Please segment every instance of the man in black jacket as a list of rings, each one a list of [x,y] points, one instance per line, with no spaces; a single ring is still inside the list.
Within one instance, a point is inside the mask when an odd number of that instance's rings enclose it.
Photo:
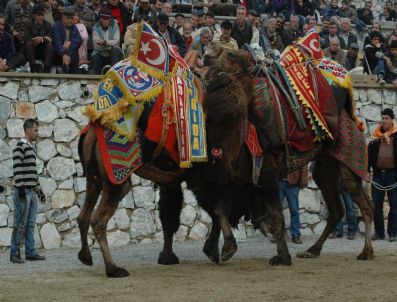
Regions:
[[[44,72],[50,72],[52,62],[53,54],[53,49],[51,35],[51,26],[44,18],[45,8],[40,4],[35,4],[32,11],[33,20],[25,24],[24,32],[25,34],[25,48],[24,52],[26,60],[31,67],[31,71],[39,73]],[[42,66],[35,63],[37,59],[43,60],[44,66],[44,71]]]
[[[243,6],[239,6],[236,11],[236,20],[234,21],[231,34],[232,38],[233,38],[237,41],[239,49],[243,47],[245,43],[250,44],[253,34],[252,26],[249,22],[245,20],[246,12],[246,8]]]
[[[381,122],[372,135],[375,138],[368,144],[368,170],[373,172],[371,190],[374,207],[374,219],[375,233],[371,240],[385,239],[384,217],[383,214],[383,207],[385,192],[387,192],[390,208],[388,219],[388,225],[387,230],[390,242],[396,241],[397,229],[397,141],[397,128],[393,124],[394,114],[391,109],[387,108],[380,113],[382,118]]]
[[[186,47],[184,39],[178,31],[169,25],[169,16],[164,13],[160,13],[157,17],[157,22],[156,27],[154,27],[155,31],[177,50],[181,57],[185,57],[184,56],[186,52]]]

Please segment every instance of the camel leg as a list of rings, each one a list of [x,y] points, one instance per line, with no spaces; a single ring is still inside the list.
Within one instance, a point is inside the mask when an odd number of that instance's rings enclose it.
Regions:
[[[92,266],[93,264],[91,253],[88,244],[87,236],[90,223],[91,219],[91,215],[100,194],[102,187],[99,182],[95,182],[92,178],[87,177],[87,187],[85,201],[83,206],[77,219],[79,227],[81,240],[81,249],[78,254],[78,258],[83,264],[87,265]]]
[[[209,235],[205,242],[203,249],[203,251],[208,258],[213,262],[217,264],[220,262],[219,247],[219,240],[221,229],[221,228],[216,217],[212,217],[212,227]]]
[[[174,235],[179,228],[180,224],[180,215],[182,207],[183,198],[183,194],[182,189],[180,184],[175,184],[173,185],[160,185],[159,214],[162,226],[163,232],[164,241],[163,250],[159,253],[158,263],[160,264],[167,265],[178,264],[180,259],[176,256],[173,251],[173,239]]]
[[[324,156],[317,159],[315,164],[315,168],[313,172],[313,178],[321,192],[328,208],[329,216],[324,230],[320,237],[306,252],[298,253],[296,257],[303,258],[313,258],[319,256],[324,243],[332,231],[334,231],[338,222],[344,216],[344,209],[339,195],[340,189],[340,169],[339,167],[340,163],[330,156]]]
[[[101,249],[106,269],[106,273],[108,277],[117,278],[125,277],[129,275],[128,271],[119,267],[113,262],[107,240],[107,224],[109,220],[113,215],[117,208],[119,202],[130,190],[130,182],[128,181],[120,185],[114,185],[108,184],[108,186],[104,187],[102,198],[98,207],[91,220],[91,224],[93,231]]]
[[[232,230],[228,217],[229,217],[229,209],[227,204],[223,201],[219,201],[216,205],[214,211],[218,221],[223,234],[224,239],[224,243],[222,249],[221,257],[221,261],[228,261],[234,255],[237,250],[237,244],[234,236]]]
[[[365,244],[362,251],[357,258],[359,260],[370,260],[374,258],[374,254],[371,237],[371,225],[373,221],[373,206],[372,202],[367,195],[363,189],[361,179],[354,175],[345,165],[341,164],[341,174],[343,186],[346,191],[352,198],[359,208],[362,214],[364,220],[365,226]]]

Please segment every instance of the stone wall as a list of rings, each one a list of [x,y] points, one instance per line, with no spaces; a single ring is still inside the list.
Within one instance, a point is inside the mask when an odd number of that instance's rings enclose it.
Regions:
[[[8,186],[6,193],[0,195],[0,247],[9,247],[13,221],[13,202],[11,197],[12,183],[12,149],[24,134],[22,126],[25,118],[37,118],[40,123],[39,137],[37,145],[40,180],[48,201],[39,207],[37,217],[37,227],[35,233],[37,246],[49,249],[61,247],[78,247],[80,243],[76,219],[85,198],[85,180],[77,151],[77,144],[79,132],[88,121],[81,113],[81,109],[92,101],[91,95],[99,78],[86,75],[84,79],[77,76],[62,77],[54,74],[50,80],[44,75],[37,75],[32,79],[30,74],[4,74],[0,81],[0,181]],[[149,181],[132,176],[133,188],[122,201],[108,226],[110,245],[114,247],[132,243],[148,244],[154,240],[163,240],[157,205],[159,193]],[[396,93],[388,86],[382,90],[375,86],[369,89],[363,84],[358,84],[354,92],[359,116],[364,118],[368,129],[372,129],[378,120],[382,104],[393,107],[397,114]],[[321,232],[324,226],[327,212],[321,195],[312,182],[307,189],[301,190],[300,198],[302,234],[307,235]],[[181,226],[176,235],[176,240],[197,239],[205,238],[210,228],[210,217],[198,207],[195,198],[189,191],[184,190],[185,201],[181,217]],[[254,235],[253,225],[241,223],[235,233],[238,240]],[[289,228],[289,210],[284,208],[286,224]],[[90,243],[95,244],[94,235],[90,232]]]

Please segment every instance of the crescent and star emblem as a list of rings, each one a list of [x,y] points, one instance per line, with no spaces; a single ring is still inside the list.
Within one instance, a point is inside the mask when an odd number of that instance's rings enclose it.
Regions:
[[[140,51],[142,51],[145,56],[145,60],[149,63],[156,66],[163,64],[165,60],[165,52],[164,48],[162,44],[159,40],[155,39],[151,39],[149,42],[145,43],[143,41]],[[159,50],[159,54],[157,58],[153,59],[147,57],[147,53],[149,53],[155,50],[150,47],[150,46],[154,47],[153,43],[156,44]]]

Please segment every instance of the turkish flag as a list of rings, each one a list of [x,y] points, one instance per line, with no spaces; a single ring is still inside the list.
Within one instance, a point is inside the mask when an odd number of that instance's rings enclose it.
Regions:
[[[321,60],[323,57],[323,53],[320,46],[320,37],[318,33],[314,31],[310,32],[308,32],[305,36],[296,42],[296,45],[301,48],[302,48],[308,52],[311,57],[317,60]]]

